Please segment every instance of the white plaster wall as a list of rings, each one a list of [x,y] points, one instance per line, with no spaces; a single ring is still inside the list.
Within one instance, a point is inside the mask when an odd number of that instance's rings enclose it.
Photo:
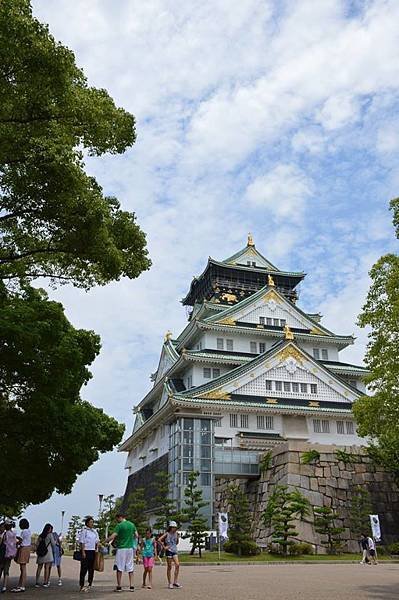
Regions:
[[[298,345],[302,348],[309,354],[313,357],[313,348],[320,348],[320,359],[321,357],[321,349],[323,348],[327,349],[328,353],[328,360],[333,361],[339,361],[339,355],[337,347],[331,344],[324,344],[321,342],[304,343],[297,341]]]
[[[237,435],[240,431],[248,432],[267,433],[265,432],[278,433],[282,433],[282,419],[281,415],[273,415],[273,430],[261,429],[257,429],[257,414],[250,414],[238,411],[233,413],[238,415],[238,427],[234,428],[230,427],[230,413],[225,413],[222,417],[222,426],[220,427],[215,426],[214,431],[216,437],[221,437],[232,438],[234,447],[239,447],[239,439]],[[248,424],[248,428],[244,428],[240,427],[240,414],[248,414],[249,421]],[[259,413],[259,415],[263,415],[266,413]]]
[[[367,441],[363,438],[359,437],[356,432],[356,425],[354,422],[355,430],[354,428],[355,433],[353,435],[343,434],[337,434],[336,420],[344,420],[338,418],[332,419],[324,418],[330,422],[330,433],[315,433],[313,425],[313,417],[307,419],[308,423],[309,441],[311,442],[323,444],[334,444],[339,446],[362,445],[366,445]]]
[[[220,376],[221,376],[230,371],[231,371],[231,367],[214,363],[215,364],[207,363],[196,364],[192,369],[193,377],[193,382],[194,386],[198,386],[212,381],[213,377],[209,378],[205,378],[203,374],[203,368],[209,368],[211,369],[215,368],[220,370]]]
[[[229,339],[233,339],[233,351],[238,352],[243,352],[247,353],[251,352],[250,346],[250,342],[253,341],[258,343],[263,341],[266,345],[266,350],[270,348],[277,340],[266,335],[262,336],[256,335],[252,336],[248,335],[239,335],[232,333],[227,334],[212,332],[206,333],[206,349],[217,349],[217,338]],[[226,350],[226,341],[223,348]]]
[[[160,427],[154,432],[149,435],[145,440],[134,449],[129,452],[125,467],[125,468],[129,470],[129,474],[133,473],[154,461],[167,452],[169,448],[169,427],[165,426],[164,428]],[[139,458],[139,457],[145,455],[146,457],[144,460]],[[154,448],[158,448],[158,451],[150,451]]]

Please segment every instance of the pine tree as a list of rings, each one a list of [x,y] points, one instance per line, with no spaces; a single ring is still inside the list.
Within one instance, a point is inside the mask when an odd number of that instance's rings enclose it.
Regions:
[[[370,532],[370,518],[369,516],[372,511],[372,507],[370,497],[368,490],[360,486],[355,486],[352,490],[352,494],[350,504],[350,516],[351,530],[355,535],[360,537],[362,533]]]
[[[154,482],[152,486],[153,490],[153,505],[158,518],[154,524],[154,528],[160,531],[166,530],[171,520],[180,521],[181,517],[177,508],[177,500],[170,498],[171,480],[172,480],[171,475],[161,470],[160,472],[156,473]]]
[[[229,527],[228,532],[229,540],[224,545],[224,549],[228,552],[236,553],[238,556],[256,554],[257,552],[257,547],[252,537],[252,528],[251,526],[252,520],[249,508],[249,504],[247,496],[242,490],[239,485],[231,485],[228,490],[227,498],[229,505]]]
[[[183,522],[188,523],[187,530],[187,534],[185,537],[190,538],[191,548],[190,554],[193,555],[198,547],[199,556],[202,557],[202,550],[205,546],[205,541],[207,526],[207,519],[201,513],[201,509],[209,505],[209,503],[203,500],[203,494],[202,489],[198,487],[197,481],[199,476],[199,472],[190,472],[188,480],[188,484],[184,490],[185,506],[182,515]]]
[[[82,527],[82,518],[77,515],[73,515],[70,520],[68,526],[66,537],[67,542],[70,546],[74,547],[77,542],[78,533]]]
[[[148,508],[147,502],[145,498],[145,492],[144,488],[136,488],[127,498],[126,518],[134,523],[140,535],[144,535],[145,531],[149,525],[148,518],[145,513]]]
[[[282,547],[284,555],[288,555],[289,551],[289,547],[296,543],[291,539],[299,535],[294,526],[295,520],[304,518],[310,512],[310,502],[297,490],[289,491],[288,486],[276,486],[270,497],[263,515],[265,525],[272,528],[272,541]]]
[[[342,542],[339,536],[344,531],[344,527],[339,527],[335,526],[335,522],[338,518],[337,513],[329,507],[314,507],[314,514],[315,518],[314,523],[315,531],[325,538],[329,553],[332,554],[336,553],[342,545]]]

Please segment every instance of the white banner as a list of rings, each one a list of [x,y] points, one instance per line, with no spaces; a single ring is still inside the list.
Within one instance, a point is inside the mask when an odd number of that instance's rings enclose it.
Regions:
[[[381,531],[380,527],[379,516],[377,515],[369,515],[370,519],[372,534],[374,540],[378,542],[381,541]]]
[[[228,538],[228,513],[220,512],[218,514],[218,527],[219,535],[222,540],[227,540]]]

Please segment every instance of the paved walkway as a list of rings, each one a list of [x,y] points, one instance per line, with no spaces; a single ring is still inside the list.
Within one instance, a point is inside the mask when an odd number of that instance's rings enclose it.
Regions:
[[[399,598],[399,564],[381,564],[377,566],[346,564],[324,564],[305,565],[307,564],[210,566],[185,566],[181,568],[181,582],[184,587],[180,590],[169,590],[166,586],[165,567],[156,566],[154,570],[154,588],[150,590],[141,589],[142,566],[137,566],[134,597],[128,590],[118,595],[123,598],[158,599],[162,600],[172,595],[183,600],[353,600],[357,598],[375,600],[391,600]],[[77,583],[79,564],[68,557],[63,557],[64,585],[60,588],[56,586],[55,572],[52,578],[53,585],[47,589],[38,589],[30,587],[23,596],[24,600],[44,598],[61,600],[93,597],[105,600],[116,597],[114,590],[114,577],[111,560],[107,560],[105,572],[95,574],[94,586],[89,594],[78,594]],[[12,583],[14,584],[18,566],[12,565]],[[31,559],[29,574],[33,576],[35,569],[35,561]],[[28,585],[33,586],[34,580],[30,576]],[[14,597],[10,594],[5,594],[1,598]]]

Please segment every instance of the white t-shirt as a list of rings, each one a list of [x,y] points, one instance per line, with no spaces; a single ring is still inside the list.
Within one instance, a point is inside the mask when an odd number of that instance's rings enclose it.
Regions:
[[[369,550],[375,550],[375,544],[374,540],[370,537],[368,537],[368,542]]]
[[[22,547],[26,547],[31,545],[31,531],[28,529],[24,529],[20,531],[20,536],[22,540],[21,545]]]
[[[80,532],[78,540],[80,544],[84,544],[86,550],[96,550],[96,545],[99,541],[99,537],[97,532],[95,529],[91,529],[85,526]]]

